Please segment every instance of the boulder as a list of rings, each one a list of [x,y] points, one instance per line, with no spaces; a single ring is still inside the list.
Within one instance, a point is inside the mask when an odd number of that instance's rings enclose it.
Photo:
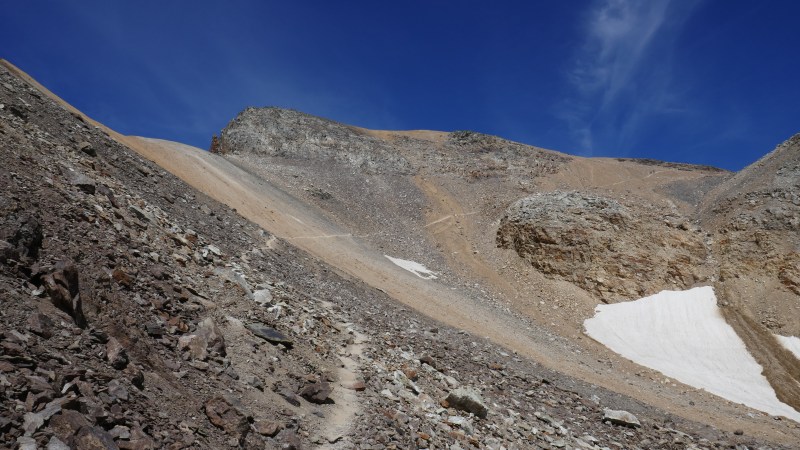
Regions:
[[[611,424],[636,428],[641,427],[641,424],[635,416],[629,412],[622,410],[617,410],[605,409],[602,421],[611,423]]]
[[[216,354],[222,356],[226,355],[224,338],[211,317],[209,317],[200,322],[195,332],[191,334],[183,336],[179,339],[178,344],[180,350],[187,350],[192,358],[198,360],[204,360],[208,358],[209,354]]]
[[[452,408],[471,413],[480,418],[486,418],[488,413],[488,408],[479,394],[475,389],[469,388],[459,388],[449,392],[446,401]]]

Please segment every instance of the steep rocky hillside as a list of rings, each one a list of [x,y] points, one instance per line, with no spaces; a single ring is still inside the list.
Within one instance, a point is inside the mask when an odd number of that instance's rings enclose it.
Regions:
[[[731,448],[790,448],[800,435],[796,426],[691,389],[614,357],[586,340],[548,331],[549,324],[574,323],[605,295],[629,292],[592,288],[557,272],[553,282],[512,253],[495,247],[495,235],[505,208],[532,193],[549,190],[574,191],[581,185],[590,192],[557,194],[532,203],[538,217],[563,216],[563,237],[575,236],[575,247],[608,262],[605,271],[628,274],[605,250],[577,237],[587,222],[605,237],[620,225],[633,237],[622,242],[634,261],[656,251],[655,271],[674,257],[707,261],[694,224],[685,221],[690,203],[727,176],[707,170],[617,161],[593,162],[470,132],[384,132],[354,128],[283,109],[246,110],[223,131],[214,148],[225,158],[161,142],[123,137],[93,122],[5,68],[0,68],[0,134],[2,141],[0,184],[0,290],[4,302],[0,318],[0,442],[16,448],[377,448]],[[385,268],[384,252],[426,261],[440,276],[435,286]],[[685,270],[657,282],[687,284],[706,275]],[[348,268],[349,253],[378,257]],[[149,155],[174,172],[180,179],[139,155]],[[585,205],[592,213],[577,219],[574,206]],[[671,253],[658,253],[653,241],[666,243]],[[412,296],[431,303],[401,305]],[[525,342],[512,350],[497,343]],[[586,263],[587,279],[597,276]]]
[[[734,298],[730,299],[755,313],[760,322],[772,329],[789,334],[800,335],[800,322],[797,318],[800,311],[800,135],[795,135],[767,155],[715,189],[704,201],[698,215],[703,226],[716,234],[714,249],[719,261],[720,279]]]

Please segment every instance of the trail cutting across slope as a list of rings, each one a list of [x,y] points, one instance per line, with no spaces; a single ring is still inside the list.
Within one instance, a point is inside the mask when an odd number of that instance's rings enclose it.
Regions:
[[[724,405],[712,402],[707,407],[688,410],[675,403],[671,396],[654,394],[652,381],[611,376],[598,369],[596,359],[592,355],[580,353],[553,339],[550,334],[534,329],[522,321],[471,299],[459,290],[433,280],[424,280],[397,266],[367,244],[332,222],[316,211],[274,185],[217,155],[178,143],[142,138],[129,138],[135,149],[201,191],[225,204],[269,231],[328,263],[343,274],[359,279],[418,311],[451,326],[482,336],[552,369],[617,392],[623,393],[665,410],[696,421],[711,423],[724,428],[738,427],[760,435],[766,430],[745,421],[730,418],[736,415]],[[326,239],[296,239],[305,236],[326,236]],[[780,437],[783,432],[773,430]]]

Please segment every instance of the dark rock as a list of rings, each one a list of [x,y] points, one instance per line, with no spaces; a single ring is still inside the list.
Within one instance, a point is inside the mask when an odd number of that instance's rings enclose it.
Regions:
[[[129,397],[129,393],[127,389],[120,381],[115,379],[109,382],[107,388],[107,392],[113,401],[127,401]]]
[[[332,403],[332,399],[329,398],[332,391],[332,389],[329,383],[324,381],[320,381],[318,382],[310,383],[303,387],[298,393],[303,398],[312,403],[320,404],[327,403]]]
[[[300,407],[300,401],[296,394],[290,390],[286,388],[281,388],[276,391],[278,395],[285,399],[288,403],[296,407]]]
[[[79,287],[79,278],[78,271],[73,262],[68,260],[62,260],[57,263],[53,271],[42,278],[46,291],[50,297],[52,302],[56,307],[69,314],[80,328],[86,328],[86,320],[82,310],[82,304]]]
[[[112,275],[112,279],[122,286],[126,288],[130,288],[133,283],[133,278],[126,272],[122,269],[118,267],[113,270]]]
[[[49,427],[57,437],[64,441],[67,441],[83,427],[87,427],[91,425],[86,418],[80,413],[74,410],[62,410],[61,413],[54,415],[49,422]]]
[[[169,274],[164,266],[160,265],[154,265],[149,268],[150,273],[155,279],[160,280],[165,280],[169,278]]]
[[[114,208],[119,208],[119,204],[116,198],[111,190],[106,186],[102,184],[98,184],[96,188],[96,193],[105,196],[109,201]]]
[[[429,355],[424,355],[419,358],[420,363],[426,364],[435,369],[437,368],[435,360]]]
[[[0,231],[0,237],[3,237],[14,249],[13,255],[15,259],[25,259],[33,261],[38,258],[38,254],[43,242],[43,234],[42,227],[38,219],[32,216],[23,216],[12,225],[13,233],[7,236]]]
[[[128,364],[129,361],[127,352],[120,342],[116,339],[111,337],[106,345],[106,355],[107,359],[113,368],[120,370],[125,368]]]
[[[459,388],[450,392],[445,401],[452,407],[467,412],[471,413],[480,418],[486,418],[488,413],[488,409],[480,395],[477,391],[471,388]]]
[[[241,440],[245,437],[249,430],[249,424],[247,416],[234,406],[230,401],[223,397],[217,396],[206,401],[204,408],[209,421],[215,426],[223,430],[227,433]]]
[[[164,328],[161,324],[154,322],[150,322],[145,324],[145,332],[150,336],[157,338],[163,337],[165,331]]]
[[[78,150],[90,156],[94,157],[98,156],[95,149],[92,145],[91,143],[84,141],[85,142],[80,142],[77,146]]]
[[[145,379],[144,374],[141,370],[137,370],[131,379],[131,384],[137,388],[141,390],[142,389],[144,389],[144,385]]]
[[[251,323],[246,326],[253,334],[275,345],[281,344],[289,348],[293,347],[293,342],[284,334],[272,328],[261,323]]]
[[[75,436],[73,441],[73,446],[78,449],[95,450],[116,450],[119,448],[109,433],[99,427],[83,426]]]
[[[50,317],[40,312],[37,312],[28,317],[28,329],[33,333],[47,339],[51,338],[53,335],[54,322]]]

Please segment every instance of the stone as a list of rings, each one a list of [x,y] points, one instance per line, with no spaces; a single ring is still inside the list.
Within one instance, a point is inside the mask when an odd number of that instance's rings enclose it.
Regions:
[[[357,380],[352,382],[351,382],[344,385],[345,388],[356,391],[363,391],[366,389],[366,385],[363,381]]]
[[[282,388],[278,390],[277,389],[276,393],[283,398],[290,404],[296,407],[300,407],[300,401],[296,394],[290,390],[286,388]]]
[[[246,326],[254,335],[267,341],[274,345],[281,344],[288,348],[293,347],[293,341],[282,333],[262,323],[251,323],[246,325]]]
[[[96,184],[94,180],[86,175],[76,171],[67,171],[68,175],[67,175],[69,183],[77,188],[87,194],[93,195],[96,190]]]
[[[324,381],[320,381],[308,384],[301,389],[298,393],[301,397],[312,403],[320,404],[327,403],[331,403],[332,401],[329,397],[332,391],[332,389],[329,383]]]
[[[38,450],[38,446],[36,440],[28,436],[20,436],[16,441],[17,446],[15,447],[19,450]]]
[[[258,304],[262,306],[266,306],[271,304],[273,299],[271,291],[268,289],[261,289],[253,292],[253,300]]]
[[[178,346],[179,349],[188,351],[191,358],[198,360],[204,360],[208,358],[209,354],[213,354],[221,356],[226,356],[224,338],[211,317],[209,317],[199,323],[195,333],[179,337]]]
[[[77,145],[78,150],[90,156],[94,157],[98,156],[95,149],[92,145],[91,143],[85,141],[81,142]]]
[[[247,416],[236,407],[227,399],[221,396],[217,396],[206,401],[204,408],[206,414],[209,420],[214,426],[239,439],[244,438],[248,432],[250,427]]]
[[[262,379],[254,375],[248,375],[250,374],[242,376],[242,379],[246,384],[255,388],[262,391],[264,390],[264,385]]]
[[[603,422],[608,422],[615,425],[624,426],[635,428],[641,427],[641,424],[635,416],[629,412],[622,410],[618,410],[604,409]]]
[[[435,360],[429,355],[425,355],[421,356],[419,360],[421,364],[426,364],[432,368],[437,369]]]
[[[30,436],[34,433],[50,419],[54,415],[60,412],[63,404],[71,399],[65,397],[51,401],[40,411],[35,413],[30,412],[25,414],[24,417],[23,429],[26,436]]]
[[[61,260],[55,266],[52,272],[42,277],[46,291],[52,302],[56,307],[69,314],[80,328],[85,328],[87,324],[85,317],[82,310],[82,302],[80,297],[79,280],[78,270],[72,261],[66,260]]]
[[[113,270],[112,275],[112,279],[120,285],[126,288],[130,288],[133,283],[133,278],[126,272],[122,269],[118,267]]]
[[[120,425],[116,425],[108,432],[113,438],[118,439],[123,439],[127,440],[130,439],[131,435],[129,427]]]
[[[129,393],[127,389],[120,381],[115,379],[109,382],[107,388],[107,392],[112,401],[128,401],[129,397]]]
[[[46,450],[70,450],[70,447],[58,438],[52,435],[46,446]]]
[[[483,401],[479,393],[475,390],[471,388],[459,388],[449,392],[445,400],[452,407],[467,412],[471,413],[480,418],[486,418],[488,413],[488,408]]]
[[[54,415],[49,422],[49,427],[58,438],[64,441],[68,441],[70,437],[76,433],[83,427],[91,425],[86,418],[76,410],[62,410],[61,413]]]
[[[142,209],[134,205],[129,205],[128,210],[133,213],[136,218],[145,222],[151,222],[152,220],[151,215]]]
[[[106,345],[106,357],[112,367],[118,370],[122,370],[128,365],[129,361],[126,349],[122,345],[116,338],[110,337]]]
[[[137,388],[141,390],[144,389],[144,385],[145,379],[144,372],[140,370],[137,370],[131,378],[131,384]]]
[[[282,423],[273,421],[265,420],[259,420],[254,423],[254,428],[256,432],[264,436],[273,437],[277,435],[280,431],[284,429],[284,425]]]
[[[53,335],[54,322],[50,317],[40,312],[37,312],[30,315],[28,319],[28,330],[37,335],[45,339],[50,339]]]
[[[84,426],[78,431],[73,440],[73,446],[78,449],[95,450],[116,450],[120,448],[117,445],[110,434],[101,428],[92,426]]]

